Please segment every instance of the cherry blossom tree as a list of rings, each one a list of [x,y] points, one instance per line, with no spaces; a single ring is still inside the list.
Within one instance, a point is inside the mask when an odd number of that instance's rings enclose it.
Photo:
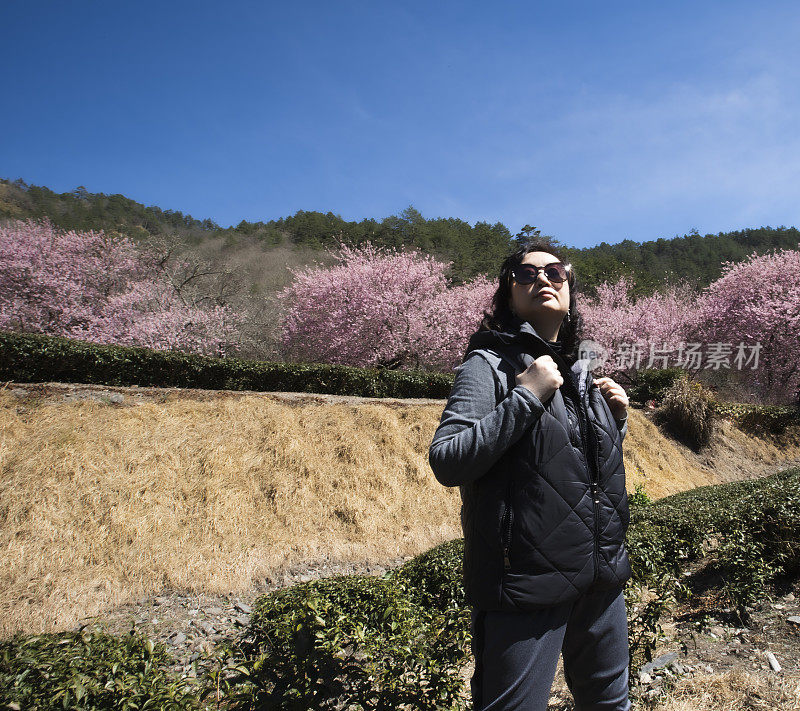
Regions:
[[[186,302],[167,276],[157,256],[139,248],[128,238],[111,236],[101,232],[61,231],[47,221],[9,221],[0,227],[0,329],[64,336],[97,343],[144,346],[159,349],[171,349],[223,356],[234,349],[239,317],[224,306],[199,307]]]
[[[665,292],[634,300],[630,295],[630,284],[624,277],[615,283],[598,286],[596,298],[582,301],[580,309],[586,325],[586,335],[608,349],[606,369],[630,372],[639,368],[686,364],[678,362],[679,348],[693,345],[702,358],[690,365],[696,373],[711,367],[729,369],[736,379],[754,388],[765,401],[798,402],[800,383],[800,250],[784,250],[760,256],[755,253],[741,263],[724,262],[722,276],[698,294],[674,287]],[[624,344],[640,344],[641,359],[633,351],[623,356]],[[662,352],[669,355],[668,363],[657,357]],[[626,362],[628,367],[619,369],[620,362]],[[657,358],[650,361],[651,348]],[[711,354],[719,365],[709,361]]]
[[[478,329],[485,310],[489,308],[497,284],[482,274],[470,282],[444,289],[428,302],[421,317],[428,328],[429,335],[427,341],[428,347],[421,350],[421,363],[430,369],[451,370],[460,364],[470,336]]]
[[[730,343],[737,347],[741,341],[749,346],[758,346],[758,366],[754,369],[752,361],[741,370],[768,397],[777,401],[797,401],[800,387],[800,250],[781,250],[760,256],[754,252],[748,259],[740,263],[724,262],[722,276],[707,287],[698,303],[699,319],[690,337],[706,343]]]
[[[377,248],[368,242],[358,248],[341,244],[333,255],[339,263],[331,267],[316,266],[293,271],[294,281],[279,294],[286,313],[283,324],[282,345],[288,359],[366,366],[380,365],[405,368],[449,369],[459,363],[469,337],[477,328],[491,297],[490,283],[484,278],[449,290],[446,275],[449,264],[419,252]]]
[[[656,359],[658,355],[676,347],[686,336],[700,318],[697,306],[697,296],[689,289],[674,286],[664,291],[636,299],[631,295],[632,285],[625,276],[614,283],[603,283],[596,290],[596,298],[581,300],[580,311],[585,323],[585,336],[601,344],[608,352],[607,368],[613,370],[613,366],[625,360],[624,351],[630,352],[630,346],[637,343],[641,357],[628,359],[632,369],[664,366],[663,360]],[[655,358],[651,364],[651,352]]]

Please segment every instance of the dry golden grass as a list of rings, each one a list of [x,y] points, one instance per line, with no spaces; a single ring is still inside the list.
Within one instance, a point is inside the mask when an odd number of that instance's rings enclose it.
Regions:
[[[162,401],[120,407],[92,401],[48,402],[22,408],[16,397],[2,390],[0,404],[0,635],[64,629],[85,618],[168,587],[197,592],[243,592],[257,582],[293,567],[322,560],[379,562],[400,556],[415,555],[444,540],[460,536],[458,491],[438,485],[428,466],[428,448],[445,403],[334,399],[324,404],[304,402],[274,394],[231,394],[203,399],[170,391]],[[650,495],[655,497],[718,480],[710,467],[667,439],[639,411],[632,411],[625,451],[630,489],[641,481]]]
[[[729,420],[720,419],[715,422],[715,429],[708,446],[697,453],[663,434],[661,429],[639,410],[631,410],[629,416],[629,429],[623,444],[628,489],[632,490],[637,484],[641,484],[652,498],[658,498],[697,487],[765,475],[785,466],[793,466],[800,463],[800,428],[795,427],[786,433],[779,443],[773,440],[759,438],[742,431]]]
[[[394,409],[385,405],[293,407],[260,395],[203,402],[180,400],[121,408],[86,401],[42,406],[21,417],[6,394],[0,400],[0,551],[0,632],[53,630],[165,586],[198,591],[239,591],[277,570],[326,555],[335,560],[384,560],[400,555],[413,555],[458,534],[458,491],[440,486],[430,472],[426,455],[440,407]]]
[[[778,675],[771,673],[752,673],[742,670],[735,670],[722,674],[697,676],[680,680],[664,701],[656,706],[656,711],[740,711],[762,709],[766,711],[788,711],[800,709],[800,677],[795,675]]]
[[[666,697],[655,704],[646,706],[653,711],[795,711],[800,709],[800,676],[768,673],[760,674],[739,670],[719,674],[705,674],[680,679]],[[558,679],[548,706],[548,711],[575,711],[575,706],[570,693],[562,679]]]

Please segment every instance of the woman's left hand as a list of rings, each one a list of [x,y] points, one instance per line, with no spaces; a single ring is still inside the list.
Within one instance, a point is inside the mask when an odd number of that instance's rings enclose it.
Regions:
[[[610,377],[602,377],[594,380],[600,389],[601,393],[605,398],[614,417],[618,420],[622,419],[627,415],[629,400],[623,388]]]

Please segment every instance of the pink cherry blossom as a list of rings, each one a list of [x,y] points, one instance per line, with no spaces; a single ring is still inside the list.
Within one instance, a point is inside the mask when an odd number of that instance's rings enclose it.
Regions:
[[[0,227],[0,329],[63,336],[96,343],[143,346],[163,350],[170,349],[222,356],[234,349],[239,318],[227,307],[204,309],[185,304],[161,271],[155,256],[137,247],[133,241],[124,237],[113,237],[102,232],[60,231],[47,221],[10,221]]]
[[[700,317],[696,329],[688,336],[707,342],[741,342],[760,345],[758,368],[742,370],[767,397],[776,401],[797,401],[797,394],[800,387],[800,250],[781,250],[759,256],[755,253],[741,263],[725,262],[722,275],[706,289],[698,303]]]
[[[286,313],[283,324],[282,343],[287,359],[368,366],[393,364],[402,368],[451,369],[460,362],[469,337],[477,328],[491,298],[492,284],[484,277],[455,288],[448,288],[446,273],[449,264],[419,252],[377,248],[368,242],[356,248],[341,244],[334,255],[340,263],[330,267],[315,266],[293,271],[294,281],[279,294]]]

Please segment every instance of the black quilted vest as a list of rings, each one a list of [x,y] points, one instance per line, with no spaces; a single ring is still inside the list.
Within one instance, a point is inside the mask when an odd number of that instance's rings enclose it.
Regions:
[[[548,353],[558,365],[565,382],[544,405],[545,412],[484,476],[461,488],[464,538],[464,580],[468,602],[482,610],[521,610],[553,605],[573,600],[592,587],[608,588],[622,585],[632,574],[624,542],[629,519],[621,436],[609,407],[588,370],[573,370],[526,321],[513,333],[481,331],[473,335],[464,358],[484,357],[495,365],[497,404],[516,386],[515,375],[540,356]]]

